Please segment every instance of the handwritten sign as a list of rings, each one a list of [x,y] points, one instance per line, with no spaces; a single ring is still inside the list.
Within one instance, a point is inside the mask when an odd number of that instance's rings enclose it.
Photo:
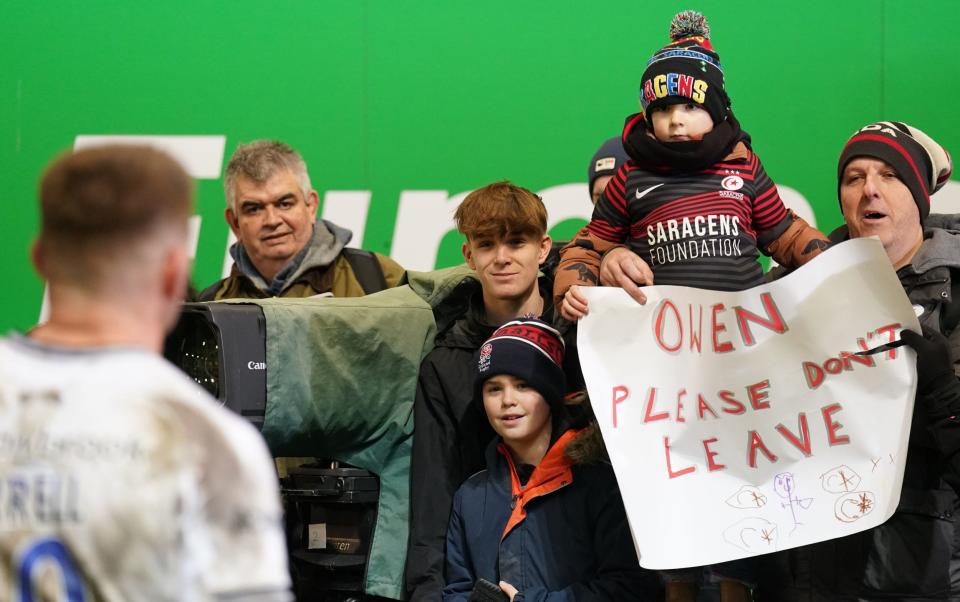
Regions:
[[[854,353],[895,340],[902,328],[920,329],[914,312],[878,240],[860,239],[838,245],[784,279],[743,292],[720,292],[672,286],[645,287],[648,303],[639,305],[618,288],[586,288],[591,312],[579,325],[578,346],[587,386],[620,486],[641,565],[656,569],[698,566],[776,551],[846,535],[876,526],[891,516],[899,500],[915,387],[915,355],[907,346],[867,356]]]

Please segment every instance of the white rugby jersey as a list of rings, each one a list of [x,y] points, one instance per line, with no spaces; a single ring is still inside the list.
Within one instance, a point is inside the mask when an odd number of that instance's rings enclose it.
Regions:
[[[276,473],[262,438],[250,424],[221,407],[209,395],[163,359],[146,351],[127,348],[72,350],[44,346],[18,336],[0,339],[0,600],[19,602],[46,600],[89,601],[172,600],[288,600],[290,585]]]

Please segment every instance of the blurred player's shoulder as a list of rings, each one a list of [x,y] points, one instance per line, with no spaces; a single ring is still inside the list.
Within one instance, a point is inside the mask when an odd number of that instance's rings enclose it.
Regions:
[[[172,579],[188,591],[229,594],[268,590],[285,600],[289,586],[278,489],[273,464],[261,435],[245,420],[220,406],[208,393],[159,356],[134,348],[73,349],[40,344],[22,336],[0,338],[0,450],[10,451],[8,463],[0,462],[0,480],[36,482],[39,466],[46,482],[66,482],[77,501],[65,498],[63,515],[77,516],[73,522],[49,522],[47,508],[26,509],[15,530],[20,539],[49,534],[66,544],[87,572],[91,583],[108,583],[124,592],[151,591],[155,599],[178,599],[161,582]],[[4,546],[13,541],[0,532],[0,560]],[[92,541],[111,542],[93,548]],[[0,528],[7,520],[0,510]],[[129,536],[117,539],[118,529]]]
[[[113,421],[132,420],[141,426],[155,425],[150,430],[167,437],[169,445],[182,439],[192,442],[185,453],[205,456],[191,458],[206,468],[201,473],[204,478],[216,479],[220,477],[252,481],[248,485],[270,484],[271,494],[276,486],[276,477],[266,444],[258,431],[247,421],[225,408],[200,386],[163,358],[138,348],[110,347],[92,349],[75,349],[39,344],[23,336],[0,337],[0,391],[7,390],[12,398],[35,394],[58,396],[65,406],[81,406],[76,409],[90,415],[108,416]]]

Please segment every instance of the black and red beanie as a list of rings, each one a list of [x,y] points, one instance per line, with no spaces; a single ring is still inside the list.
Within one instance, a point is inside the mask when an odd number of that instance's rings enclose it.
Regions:
[[[540,393],[552,408],[561,404],[566,390],[566,380],[562,366],[566,345],[557,330],[540,320],[532,318],[521,318],[506,323],[497,329],[480,348],[474,383],[476,400],[482,400],[481,392],[483,383],[493,376],[507,374],[522,379]]]
[[[688,10],[677,14],[672,20],[669,34],[672,42],[654,53],[648,62],[641,79],[640,103],[649,124],[650,110],[662,106],[692,102],[702,106],[711,116],[716,125],[725,120],[730,110],[730,100],[724,88],[724,78],[719,56],[714,50],[709,39],[710,29],[705,17],[699,12]]]
[[[858,157],[867,157],[881,160],[893,168],[910,191],[919,209],[920,218],[922,223],[930,212],[930,196],[944,185],[952,173],[952,162],[946,150],[923,132],[902,122],[883,121],[864,126],[848,140],[840,156],[838,166],[838,198],[844,172],[848,163]]]

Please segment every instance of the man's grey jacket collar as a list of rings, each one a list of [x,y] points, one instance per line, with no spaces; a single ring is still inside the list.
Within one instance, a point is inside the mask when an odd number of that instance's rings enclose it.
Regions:
[[[254,266],[252,261],[239,241],[230,246],[230,253],[238,270],[252,281],[256,287],[271,296],[279,296],[289,283],[293,283],[307,270],[328,266],[333,263],[352,237],[352,232],[333,223],[319,218],[314,225],[312,236],[305,246],[274,278],[268,285],[263,277]]]

